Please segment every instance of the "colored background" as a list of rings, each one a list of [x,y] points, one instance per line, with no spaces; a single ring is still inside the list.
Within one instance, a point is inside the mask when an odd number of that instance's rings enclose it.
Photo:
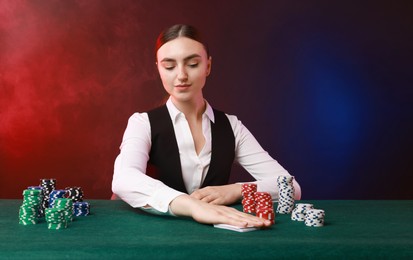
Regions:
[[[159,104],[164,99],[164,92],[156,71],[153,48],[156,37],[162,29],[176,23],[189,23],[199,28],[208,37],[214,67],[205,89],[205,96],[212,105],[238,117],[253,133],[265,149],[285,167],[301,183],[304,199],[413,199],[411,184],[413,171],[413,50],[413,9],[410,1],[287,1],[205,1],[64,0],[0,0],[0,198],[20,198],[24,187],[38,184],[40,178],[57,178],[57,187],[82,186],[87,198],[110,198],[113,165],[128,118],[134,111],[145,111]],[[232,180],[248,180],[246,173],[236,166]]]

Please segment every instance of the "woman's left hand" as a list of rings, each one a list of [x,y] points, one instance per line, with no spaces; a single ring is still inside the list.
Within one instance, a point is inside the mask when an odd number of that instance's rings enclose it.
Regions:
[[[216,186],[210,186],[203,188],[197,190],[190,194],[191,197],[208,203],[220,205],[229,205],[235,203],[241,199],[241,184],[228,184],[230,185]]]

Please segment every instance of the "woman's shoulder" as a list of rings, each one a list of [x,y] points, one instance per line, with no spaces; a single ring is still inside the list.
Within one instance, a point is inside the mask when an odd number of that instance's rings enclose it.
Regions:
[[[148,115],[148,113],[146,112],[134,112],[129,118],[129,123],[145,123],[149,122]]]
[[[226,112],[222,112],[228,119],[229,123],[230,121],[231,126],[234,131],[239,128],[242,127],[242,124],[238,117],[234,114],[231,114]]]
[[[240,121],[236,115],[232,114],[225,113],[225,114],[230,122],[236,122]]]
[[[218,114],[225,115],[228,119],[233,129],[234,127],[241,123],[237,116],[235,115],[224,111],[216,108],[214,107],[212,107],[213,111],[214,111],[214,115]]]
[[[164,103],[152,108],[151,108],[148,110],[141,112],[137,112],[133,113],[130,117],[130,119],[135,120],[148,120],[149,114],[158,113],[158,111],[160,111],[166,109],[166,104]]]

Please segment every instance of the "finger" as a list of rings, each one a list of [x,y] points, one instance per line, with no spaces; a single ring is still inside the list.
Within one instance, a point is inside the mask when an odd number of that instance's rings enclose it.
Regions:
[[[215,200],[214,196],[210,195],[208,195],[206,196],[201,199],[200,200],[204,202],[210,203]]]
[[[236,213],[232,212],[229,212],[225,210],[222,212],[220,212],[219,217],[217,220],[218,221],[214,224],[226,224],[233,225],[239,227],[245,227],[248,225],[248,221],[246,221],[239,217]]]
[[[272,223],[268,220],[261,218],[248,214],[241,212],[232,208],[228,208],[231,210],[233,210],[235,211],[233,217],[238,221],[245,222],[249,223],[246,225],[251,226],[259,227],[266,226],[270,226],[271,224]]]
[[[229,219],[228,223],[227,224],[239,227],[246,227],[248,226],[248,222],[244,221],[242,221],[234,219]]]
[[[232,216],[228,217],[227,222],[228,220],[228,224],[240,227],[261,227],[266,226],[263,220],[260,220],[252,219],[249,217],[248,217],[236,215],[234,216]]]
[[[191,197],[198,200],[202,199],[198,193],[194,192],[193,193],[189,195]]]
[[[214,197],[210,196],[211,199],[210,199],[209,203],[211,204],[218,205],[222,205],[222,202],[220,197]]]
[[[235,220],[241,223],[247,223],[243,226],[250,227],[259,227],[270,226],[271,224],[272,223],[267,220],[261,219],[260,220],[242,219],[237,219]]]
[[[196,199],[201,200],[206,196],[208,195],[204,193],[202,189],[194,191],[191,195],[190,193],[190,197],[192,197]]]

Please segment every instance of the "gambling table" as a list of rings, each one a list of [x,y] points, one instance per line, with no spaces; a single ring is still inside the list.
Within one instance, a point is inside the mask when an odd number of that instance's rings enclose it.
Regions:
[[[365,201],[299,201],[313,204],[317,208],[326,210],[325,227],[308,227],[302,222],[291,221],[290,215],[276,214],[276,223],[271,228],[242,233],[228,230],[215,228],[211,225],[198,224],[190,219],[167,216],[151,215],[131,207],[122,201],[100,200],[88,200],[91,205],[91,215],[84,217],[77,217],[69,225],[67,229],[57,230],[48,230],[46,222],[41,222],[35,225],[25,226],[18,224],[18,210],[23,200],[0,200],[0,259],[166,259],[256,259],[299,258],[328,259],[335,257],[344,258],[379,258],[404,259],[413,258],[413,201],[408,200],[402,201]],[[239,210],[241,205],[235,205]]]

